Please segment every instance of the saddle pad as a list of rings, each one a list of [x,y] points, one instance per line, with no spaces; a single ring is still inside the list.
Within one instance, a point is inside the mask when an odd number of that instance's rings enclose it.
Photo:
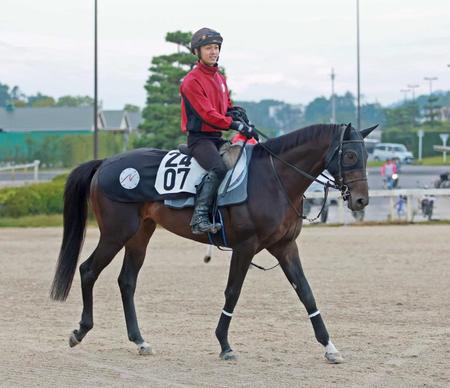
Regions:
[[[154,186],[158,169],[161,162],[168,151],[150,148],[141,148],[122,153],[104,160],[98,170],[98,179],[99,187],[108,198],[114,201],[121,202],[129,202],[133,203],[149,201],[161,201],[165,198],[178,198],[187,194],[162,195],[157,192]]]
[[[168,151],[150,148],[141,148],[122,153],[104,160],[98,170],[98,184],[103,193],[112,201],[134,203],[152,201],[159,201],[175,199],[180,199],[182,203],[176,202],[172,204],[174,208],[181,208],[187,206],[193,206],[193,197],[196,192],[191,190],[192,183],[199,184],[205,172],[192,157],[182,154],[178,150]],[[247,146],[233,174],[233,178],[228,188],[230,192],[230,204],[243,202],[246,198],[247,165],[251,157],[252,147]],[[155,187],[158,171],[163,164],[167,169],[162,169],[162,187],[161,194]],[[231,174],[230,170],[219,188],[219,194],[223,191]],[[171,164],[178,160],[176,171],[170,170],[175,168]],[[175,191],[168,190],[172,184]],[[190,180],[186,179],[189,174]],[[184,185],[181,183],[185,179]],[[186,167],[189,171],[185,172]]]
[[[218,190],[218,199],[217,197],[218,206],[227,206],[242,203],[247,200],[248,165],[250,161],[253,149],[253,145],[246,145],[231,178],[232,169],[228,171]],[[164,204],[169,207],[179,209],[186,207],[194,207],[194,196],[175,199],[165,199]],[[227,192],[224,194],[225,188],[228,186]],[[203,175],[201,175],[199,182],[200,182]]]

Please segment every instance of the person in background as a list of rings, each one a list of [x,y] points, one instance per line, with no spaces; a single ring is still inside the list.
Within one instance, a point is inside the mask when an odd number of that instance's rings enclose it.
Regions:
[[[387,188],[388,189],[392,189],[394,185],[394,180],[393,178],[394,174],[397,174],[397,166],[395,162],[391,159],[387,159],[385,163],[382,166],[380,172],[383,179]]]

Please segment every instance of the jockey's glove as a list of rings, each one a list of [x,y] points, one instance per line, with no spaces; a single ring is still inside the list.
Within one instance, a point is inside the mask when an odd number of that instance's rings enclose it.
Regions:
[[[248,138],[253,138],[259,141],[259,137],[258,134],[253,126],[248,125],[240,121],[233,121],[230,126],[230,128],[237,131],[243,135]]]
[[[241,107],[237,106],[233,106],[228,108],[226,115],[227,116],[231,117],[234,121],[242,121],[250,126],[250,122],[247,116],[245,109]]]

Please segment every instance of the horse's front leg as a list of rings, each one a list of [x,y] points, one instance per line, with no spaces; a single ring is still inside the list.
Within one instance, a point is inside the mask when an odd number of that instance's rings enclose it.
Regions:
[[[228,331],[234,309],[237,303],[245,277],[247,273],[250,263],[254,255],[254,251],[249,248],[234,248],[232,254],[228,280],[225,292],[225,304],[220,317],[215,333],[221,347],[220,358],[226,360],[235,360],[236,356],[229,345],[228,338]]]
[[[280,265],[289,281],[297,293],[301,301],[304,305],[306,309],[314,330],[316,339],[325,347],[325,357],[329,363],[341,363],[343,359],[341,355],[330,340],[327,330],[316,304],[314,296],[302,269],[297,246],[294,240],[280,243],[268,249],[278,260]]]

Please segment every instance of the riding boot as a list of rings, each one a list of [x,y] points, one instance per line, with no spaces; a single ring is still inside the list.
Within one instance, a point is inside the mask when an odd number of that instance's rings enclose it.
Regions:
[[[198,187],[194,212],[190,224],[193,234],[212,233],[217,233],[221,228],[221,223],[211,223],[209,219],[209,212],[218,188],[221,182],[214,171],[209,171],[206,175],[201,183]]]

